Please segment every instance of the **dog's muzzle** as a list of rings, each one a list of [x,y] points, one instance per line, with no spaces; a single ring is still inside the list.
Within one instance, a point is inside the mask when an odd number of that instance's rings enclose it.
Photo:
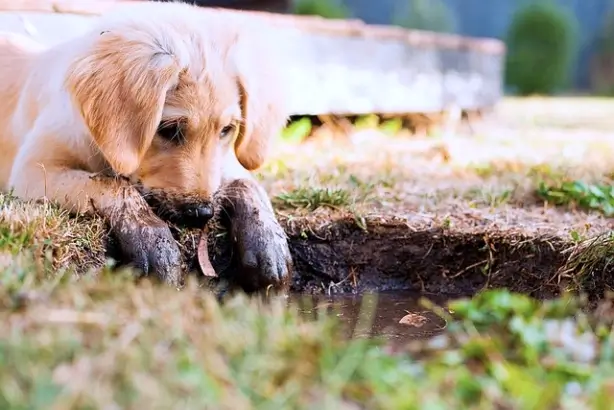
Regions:
[[[212,201],[209,199],[205,200],[199,197],[177,194],[171,194],[167,193],[162,190],[149,190],[140,185],[136,185],[138,190],[152,209],[161,219],[179,226],[194,228],[204,228],[207,223],[214,217],[215,211]]]

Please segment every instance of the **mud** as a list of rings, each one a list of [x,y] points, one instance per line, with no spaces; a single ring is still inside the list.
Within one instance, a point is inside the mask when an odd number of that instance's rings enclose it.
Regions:
[[[428,338],[441,333],[445,330],[447,324],[445,320],[431,311],[425,309],[420,303],[421,298],[426,297],[429,301],[443,307],[446,299],[436,295],[422,295],[415,292],[397,291],[393,292],[363,293],[364,294],[319,295],[292,294],[289,299],[289,307],[296,310],[303,319],[310,320],[317,320],[320,315],[333,315],[337,317],[342,325],[344,336],[348,338],[380,338],[384,340],[393,348],[403,346],[412,340]]]
[[[407,291],[451,296],[469,296],[487,288],[505,288],[543,299],[557,296],[565,289],[583,290],[592,299],[600,299],[606,290],[614,287],[613,269],[605,260],[602,266],[593,266],[590,272],[583,272],[581,277],[560,274],[568,259],[570,242],[561,238],[530,235],[489,229],[462,230],[443,227],[413,227],[401,218],[382,218],[369,222],[366,231],[350,216],[340,216],[325,222],[298,218],[280,219],[287,233],[295,266],[291,292],[317,295],[358,294],[366,292]],[[240,275],[233,261],[233,250],[224,231],[211,235],[209,245],[211,262],[222,279],[232,283],[234,275]],[[182,244],[188,270],[197,271],[196,250],[200,231],[181,231],[178,237]]]

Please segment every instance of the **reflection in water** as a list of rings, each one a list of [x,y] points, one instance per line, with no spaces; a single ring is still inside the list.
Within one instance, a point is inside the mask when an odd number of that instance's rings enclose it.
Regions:
[[[383,337],[393,345],[400,345],[415,339],[431,337],[442,332],[446,325],[445,320],[420,305],[419,301],[422,296],[440,306],[445,306],[445,299],[422,295],[411,292],[382,292],[378,293],[368,293],[360,295],[309,295],[295,294],[290,296],[290,306],[297,309],[303,318],[316,320],[320,314],[333,314],[344,324],[344,332],[348,338],[371,337]]]

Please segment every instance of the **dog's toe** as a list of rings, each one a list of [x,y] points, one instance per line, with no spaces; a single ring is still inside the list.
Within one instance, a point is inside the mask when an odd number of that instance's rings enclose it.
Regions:
[[[136,270],[146,276],[153,275],[171,286],[183,286],[183,274],[181,252],[168,226],[161,221],[155,223],[145,224],[140,221],[126,222],[115,228],[115,234],[119,241],[125,259],[136,268]]]

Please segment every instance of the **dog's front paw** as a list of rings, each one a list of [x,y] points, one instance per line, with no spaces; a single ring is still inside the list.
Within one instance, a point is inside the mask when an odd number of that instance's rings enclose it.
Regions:
[[[120,219],[113,224],[113,231],[120,245],[124,258],[137,269],[145,275],[154,275],[167,284],[178,287],[183,284],[183,270],[180,250],[167,224],[153,215],[142,217]]]
[[[238,254],[237,256],[240,272],[237,282],[247,291],[263,290],[270,286],[278,290],[285,290],[289,286],[293,265],[286,234],[273,215],[267,215],[261,216],[261,212],[255,212],[250,214],[236,215],[231,223],[233,237]]]

